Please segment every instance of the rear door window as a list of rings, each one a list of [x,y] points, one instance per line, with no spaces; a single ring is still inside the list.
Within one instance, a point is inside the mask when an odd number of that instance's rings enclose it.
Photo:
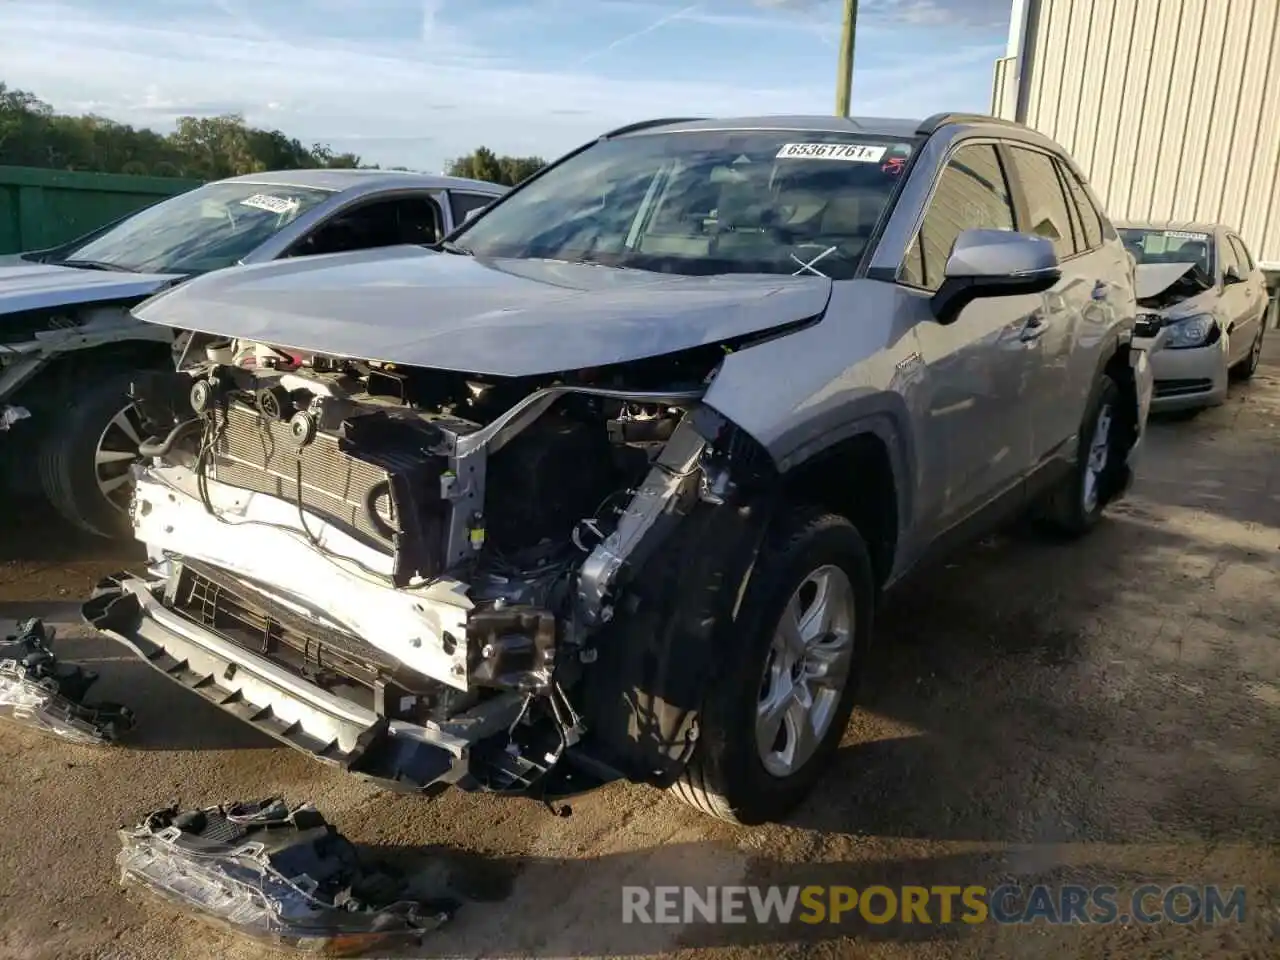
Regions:
[[[1084,249],[1091,250],[1098,248],[1103,243],[1103,231],[1101,215],[1091,200],[1078,177],[1066,164],[1059,161],[1058,168],[1079,213],[1081,225],[1083,229]]]
[[[1018,146],[1010,146],[1013,174],[1021,184],[1028,208],[1029,222],[1024,226],[1025,231],[1052,241],[1059,259],[1069,258],[1077,252],[1067,197],[1057,172],[1055,160],[1048,154]]]
[[[995,147],[991,144],[971,144],[959,148],[952,156],[940,177],[920,228],[907,253],[899,273],[899,280],[910,285],[935,291],[941,285],[947,261],[961,232],[967,229],[1015,230],[1015,217],[1007,181]]]

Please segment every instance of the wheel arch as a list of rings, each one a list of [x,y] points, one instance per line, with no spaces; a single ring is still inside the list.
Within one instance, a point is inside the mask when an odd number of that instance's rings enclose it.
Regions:
[[[898,558],[898,548],[909,525],[912,506],[907,452],[902,432],[889,417],[878,415],[853,422],[839,439],[811,452],[782,475],[782,493],[789,501],[823,507],[848,519],[859,531],[868,545],[878,588],[884,586],[893,574]]]

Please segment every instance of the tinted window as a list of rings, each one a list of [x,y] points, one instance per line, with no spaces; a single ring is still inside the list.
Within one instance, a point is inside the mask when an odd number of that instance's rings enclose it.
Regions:
[[[852,278],[895,192],[914,144],[842,132],[718,130],[674,133],[642,133],[601,140],[546,171],[463,228],[455,239],[478,256],[582,262],[685,275],[764,273],[789,275],[812,270],[836,279]]]
[[[416,244],[435,243],[439,238],[440,213],[433,200],[425,197],[408,197],[368,203],[337,214],[296,246],[295,255],[331,253],[409,243]]]
[[[1103,243],[1103,231],[1101,217],[1078,177],[1066,164],[1059,163],[1059,169],[1078,210],[1083,229],[1084,249],[1093,250]]]
[[[482,209],[497,198],[480,194],[462,193],[454,191],[449,191],[449,199],[453,223],[455,227],[465,222],[468,215],[475,211]]]
[[[900,278],[904,283],[936,290],[942,283],[946,264],[959,234],[966,229],[1014,229],[1014,213],[1005,177],[994,145],[966,145],[957,150],[942,173],[919,231],[903,263]]]
[[[1052,240],[1059,258],[1063,259],[1075,255],[1075,247],[1067,201],[1057,173],[1055,161],[1047,154],[1018,147],[1012,148],[1014,174],[1022,185],[1028,208],[1029,220],[1025,231]]]

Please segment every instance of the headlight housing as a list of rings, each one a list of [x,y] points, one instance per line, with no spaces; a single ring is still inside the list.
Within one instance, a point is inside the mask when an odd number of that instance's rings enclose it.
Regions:
[[[1218,328],[1213,317],[1208,314],[1197,314],[1166,324],[1166,338],[1163,344],[1165,348],[1172,349],[1192,348],[1204,346],[1217,339]]]

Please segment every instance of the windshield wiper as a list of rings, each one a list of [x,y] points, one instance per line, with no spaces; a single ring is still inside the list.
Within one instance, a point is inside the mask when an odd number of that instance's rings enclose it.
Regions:
[[[102,261],[79,259],[64,259],[55,263],[70,267],[105,271],[131,273],[135,271],[125,267]]]
[[[468,256],[474,256],[473,252],[470,248],[449,240],[442,240],[437,245],[439,249],[445,252],[457,255]]]

